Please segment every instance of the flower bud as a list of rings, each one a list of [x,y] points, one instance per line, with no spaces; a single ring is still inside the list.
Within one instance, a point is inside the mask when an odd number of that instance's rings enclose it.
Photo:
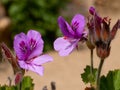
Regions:
[[[110,46],[108,49],[105,49],[101,47],[97,47],[96,50],[98,57],[101,57],[99,58],[104,59],[108,57],[110,53],[110,48],[111,50]]]
[[[14,82],[15,80],[15,85],[19,84],[22,80],[23,78],[23,73],[21,72],[17,72],[15,76]]]
[[[94,46],[90,41],[86,41],[87,47],[92,50],[93,49],[95,48],[95,44]]]

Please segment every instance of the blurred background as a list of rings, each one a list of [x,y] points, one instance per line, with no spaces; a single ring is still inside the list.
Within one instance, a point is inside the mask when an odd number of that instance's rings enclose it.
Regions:
[[[58,28],[57,21],[57,19],[60,14],[60,10],[64,8],[65,8],[66,4],[70,2],[72,0],[20,0],[22,1],[16,0],[0,0],[0,41],[3,41],[7,43],[7,44],[12,46],[12,43],[14,35],[19,33],[21,32],[25,32],[25,34],[28,30],[33,29],[39,31],[42,35],[43,38],[45,42],[45,50],[49,50],[51,49],[53,44],[52,44],[56,37],[60,35]]]
[[[5,42],[8,46],[12,48],[13,41],[14,35],[19,33],[21,32],[25,32],[25,33],[30,29],[34,29],[40,32],[45,42],[45,46],[44,50],[47,51],[53,50],[53,42],[57,37],[62,35],[59,29],[57,22],[57,18],[62,15],[70,24],[70,22],[72,18],[76,13],[80,13],[86,16],[86,17],[89,16],[88,10],[90,6],[94,6],[99,14],[101,15],[99,16],[108,16],[112,19],[111,22],[111,28],[113,25],[119,18],[120,20],[120,0],[68,0],[0,0],[0,42]],[[84,43],[83,45],[82,43],[80,50],[71,54],[70,56],[66,57],[60,57],[57,53],[53,51],[48,53],[54,58],[54,62],[52,62],[49,64],[44,65],[45,67],[45,73],[43,77],[41,77],[32,72],[29,72],[25,75],[29,75],[33,77],[34,79],[35,86],[35,90],[42,90],[43,85],[47,85],[49,86],[50,81],[55,81],[57,84],[57,90],[84,90],[85,86],[82,81],[80,75],[83,71],[83,68],[87,65],[85,64],[89,64],[89,51]],[[111,45],[112,46],[111,53],[110,57],[108,58],[109,60],[105,62],[105,64],[103,68],[103,72],[107,74],[107,71],[111,69],[120,68],[119,57],[120,45],[119,40],[120,42],[120,31],[116,36],[116,38]],[[0,63],[0,84],[2,83],[3,84],[7,82],[7,77],[10,76],[14,76],[11,72],[10,64],[6,63]],[[99,61],[95,53],[95,66],[97,66]],[[114,62],[113,64],[113,60],[114,58]]]
[[[3,41],[9,45],[11,47],[12,47],[12,43],[13,41],[14,35],[19,33],[21,32],[25,32],[25,34],[28,30],[33,29],[39,31],[42,35],[43,38],[45,42],[45,51],[53,49],[53,41],[59,36],[61,36],[61,33],[58,26],[57,21],[58,16],[62,16],[70,22],[71,18],[77,13],[80,13],[86,16],[88,16],[88,8],[92,5],[96,6],[97,10],[98,8],[100,13],[104,7],[104,11],[116,11],[116,14],[119,10],[120,11],[119,7],[120,7],[118,2],[120,1],[118,0],[117,0],[112,3],[111,4],[112,0],[84,0],[86,1],[82,0],[20,0],[22,1],[16,0],[0,0],[0,39],[1,43]]]

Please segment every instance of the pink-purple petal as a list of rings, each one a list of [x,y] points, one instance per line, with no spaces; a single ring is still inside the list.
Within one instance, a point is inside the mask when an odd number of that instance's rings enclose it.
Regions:
[[[26,39],[27,41],[27,38],[25,34],[23,33],[19,33],[21,34],[17,34],[14,38],[14,44],[13,42],[14,46],[14,49],[16,54],[18,58],[18,59],[23,60],[26,58],[25,52],[24,54],[21,50],[20,43],[23,42],[25,43],[25,46],[27,46]]]
[[[31,66],[33,65],[28,65],[29,70],[30,70],[40,75],[41,76],[43,76],[44,70],[43,66],[35,65]]]
[[[67,56],[76,48],[72,46],[68,48],[66,47],[68,49],[62,49],[59,51],[59,55],[62,56]]]
[[[80,14],[76,14],[73,18],[71,24],[72,28],[73,26],[73,31],[75,27],[76,31],[75,29],[77,36],[81,36],[84,30],[85,24],[85,20],[84,16]]]
[[[24,70],[29,70],[28,65],[25,61],[21,60],[22,61],[19,60],[18,62],[21,68],[26,69]]]
[[[64,37],[61,37],[57,38],[54,42],[54,49],[57,51],[61,50],[62,49],[63,49],[70,44],[67,40],[64,39]]]
[[[76,47],[79,41],[78,39],[71,39],[67,38],[69,39],[64,39],[64,37],[59,37],[61,38],[56,39],[54,43],[54,49],[59,52],[60,56],[66,56],[70,54]]]
[[[23,61],[19,61],[19,63],[20,67],[26,70],[30,70],[37,73],[38,74],[42,76],[43,76],[44,68],[40,65],[36,65],[32,63],[26,63]]]
[[[75,33],[69,24],[66,22],[67,30],[70,32],[71,36],[69,37],[74,38]]]
[[[58,24],[63,35],[67,37],[73,37],[73,34],[71,30],[72,30],[70,26],[64,19],[61,15],[58,19]]]
[[[30,59],[31,58],[39,55],[42,54],[43,48],[44,43],[41,37],[41,34],[38,32],[34,30],[29,30],[27,34],[28,40],[28,44],[30,49],[30,40],[32,39],[36,41],[35,45],[36,44],[35,48],[31,51],[30,57],[29,55],[28,59]]]
[[[42,55],[37,57],[30,63],[32,63],[36,65],[41,65],[45,63],[47,63],[53,61],[53,58],[51,56],[47,55]]]

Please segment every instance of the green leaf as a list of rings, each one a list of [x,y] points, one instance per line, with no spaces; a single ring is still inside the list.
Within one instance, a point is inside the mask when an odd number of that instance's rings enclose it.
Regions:
[[[84,73],[81,74],[82,81],[86,84],[89,83],[93,85],[95,84],[95,81],[97,69],[93,69],[93,73],[92,75],[90,69],[91,67],[87,65],[85,69],[84,68]]]
[[[116,70],[112,71],[109,71],[109,72],[106,77],[104,76],[101,77],[100,84],[100,90],[120,90],[120,70]]]
[[[30,76],[27,76],[23,78],[22,83],[22,90],[33,90],[34,83],[33,85],[32,81],[33,81]]]

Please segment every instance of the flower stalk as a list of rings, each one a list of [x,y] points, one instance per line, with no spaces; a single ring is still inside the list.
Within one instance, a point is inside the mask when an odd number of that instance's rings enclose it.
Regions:
[[[101,59],[98,69],[96,77],[96,90],[100,90],[100,76],[103,65],[104,61],[104,59]]]
[[[19,86],[19,90],[22,90],[22,83],[20,81]]]
[[[93,76],[93,67],[94,69],[93,64],[93,49],[89,50],[91,51],[91,63],[90,61],[91,65],[91,73]]]
[[[13,85],[12,84],[12,80],[9,76],[8,78],[9,82],[9,86]]]

